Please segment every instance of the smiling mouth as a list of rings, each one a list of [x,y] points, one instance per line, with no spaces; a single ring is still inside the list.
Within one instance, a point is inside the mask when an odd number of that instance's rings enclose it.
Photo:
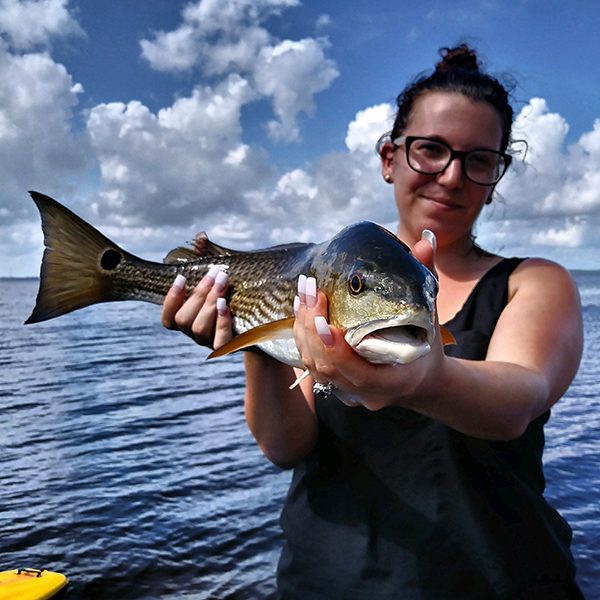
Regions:
[[[446,200],[434,198],[426,196],[423,196],[426,200],[445,207],[448,208],[460,208],[460,205]]]

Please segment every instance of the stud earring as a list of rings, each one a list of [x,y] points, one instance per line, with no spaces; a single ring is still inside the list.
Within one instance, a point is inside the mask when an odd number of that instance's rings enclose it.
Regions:
[[[393,184],[393,179],[391,174],[387,173],[383,176],[383,177],[386,182],[391,184],[392,182]]]

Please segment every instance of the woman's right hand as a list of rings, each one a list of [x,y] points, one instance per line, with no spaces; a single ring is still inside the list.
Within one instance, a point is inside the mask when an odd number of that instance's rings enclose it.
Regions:
[[[161,317],[162,324],[168,329],[181,331],[200,345],[217,349],[233,338],[231,313],[225,302],[225,295],[228,285],[227,274],[216,267],[212,267],[209,271],[200,281],[186,300],[185,295],[185,277],[178,275],[164,300]]]

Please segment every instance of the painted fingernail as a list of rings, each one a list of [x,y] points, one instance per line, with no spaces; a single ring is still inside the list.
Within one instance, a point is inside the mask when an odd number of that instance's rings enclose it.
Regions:
[[[219,267],[215,265],[214,265],[210,267],[209,271],[205,274],[204,279],[210,282],[212,282],[211,285],[214,284],[217,275],[220,271]]]
[[[299,296],[295,296],[293,305],[294,315],[297,316],[300,304],[300,300]]]
[[[222,297],[218,297],[216,301],[216,306],[217,312],[219,316],[225,316],[227,313],[227,308],[226,299]]]
[[[300,304],[304,304],[306,300],[305,294],[306,290],[306,285],[307,277],[301,273],[298,278],[298,283],[297,287],[298,295],[300,302]]]
[[[430,230],[426,229],[422,231],[422,235],[421,239],[426,241],[429,242],[433,249],[435,251],[437,247],[437,242],[435,234]]]
[[[327,346],[332,345],[333,341],[333,336],[330,329],[326,319],[322,315],[318,315],[314,317],[315,328],[322,342]]]
[[[182,274],[178,274],[175,279],[172,285],[172,289],[176,291],[180,291],[184,289],[186,282],[186,278]]]
[[[220,271],[216,274],[215,281],[215,287],[218,291],[223,290],[226,286],[228,282],[228,275],[223,271],[218,270]]]
[[[306,296],[306,304],[308,308],[312,308],[316,305],[317,301],[317,294],[316,279],[313,277],[308,277],[306,280],[306,288],[305,292]]]

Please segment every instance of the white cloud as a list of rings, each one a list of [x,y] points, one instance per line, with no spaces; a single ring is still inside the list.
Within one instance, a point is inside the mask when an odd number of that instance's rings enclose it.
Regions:
[[[69,12],[68,7],[68,0],[0,0],[0,35],[7,40],[11,47],[17,50],[30,50],[41,46],[46,48],[53,38],[75,35],[82,35],[82,31],[79,25]]]
[[[24,195],[28,189],[39,187],[63,192],[74,184],[86,165],[83,150],[84,143],[75,137],[71,128],[72,111],[82,90],[81,86],[73,83],[72,79],[63,66],[54,62],[48,55],[40,53],[14,55],[0,49],[0,179],[2,183],[0,202],[4,209],[0,223],[7,223],[30,216],[30,205],[26,204]]]
[[[358,112],[354,120],[349,124],[345,141],[347,148],[351,151],[360,151],[372,154],[375,150],[375,143],[384,132],[389,128],[393,118],[394,110],[390,104],[385,103],[370,107]]]
[[[283,243],[290,240],[317,241],[329,238],[346,225],[361,220],[373,220],[394,228],[397,217],[391,189],[381,178],[379,160],[374,151],[375,142],[383,132],[390,128],[391,105],[378,105],[358,112],[354,119],[348,126],[346,140],[349,152],[338,152],[321,157],[310,171],[296,169],[282,175],[267,204],[269,208],[268,221],[270,227],[264,231],[271,243]]]
[[[141,40],[142,55],[154,69],[169,72],[180,72],[197,68],[209,77],[222,77],[235,73],[246,78],[256,93],[255,99],[265,98],[271,101],[276,118],[267,124],[267,130],[272,139],[291,141],[299,140],[298,116],[301,112],[310,115],[314,112],[314,95],[328,87],[338,74],[335,64],[324,55],[329,43],[324,39],[278,40],[262,26],[268,18],[286,8],[299,5],[298,0],[231,0],[227,2],[216,2],[212,0],[202,0],[187,6],[182,13],[182,25],[173,31],[156,33],[153,40]]]
[[[329,43],[323,39],[279,40],[266,29],[267,18],[299,3],[295,0],[205,0],[190,4],[183,10],[181,27],[141,42],[143,55],[154,68],[176,72],[193,70],[204,75],[190,92],[157,111],[138,101],[102,103],[86,111],[86,140],[74,132],[73,123],[82,88],[50,54],[53,38],[79,30],[66,1],[16,2],[0,0],[0,181],[0,258],[24,254],[41,239],[38,219],[31,223],[33,209],[24,192],[31,188],[69,198],[86,196],[92,221],[131,250],[157,259],[170,247],[192,237],[197,229],[206,229],[214,240],[238,249],[292,241],[324,240],[349,223],[368,218],[394,228],[397,216],[391,187],[383,183],[374,145],[380,134],[391,127],[393,106],[381,104],[360,109],[346,128],[345,148],[277,173],[265,149],[245,138],[243,108],[255,101],[271,102],[274,117],[267,125],[273,138],[291,140],[301,137],[299,114],[313,112],[318,93],[328,87],[337,75],[336,65],[327,57]],[[505,201],[485,208],[479,229],[482,246],[508,253],[577,253],[581,248],[600,247],[600,237],[592,235],[600,226],[600,121],[567,147],[569,124],[541,98],[533,98],[517,117],[514,137],[528,140],[527,164],[506,177],[498,188]],[[100,182],[89,178],[88,164],[98,168]],[[33,10],[45,8],[44,18]],[[46,47],[46,52],[25,50]]]
[[[579,247],[583,241],[585,229],[583,223],[570,222],[560,229],[552,227],[547,230],[534,233],[532,237],[533,244],[544,246],[563,246],[573,248]]]
[[[261,24],[272,15],[279,14],[283,8],[298,6],[299,0],[200,0],[186,6],[182,12],[182,24],[173,31],[155,33],[153,40],[141,40],[142,55],[154,69],[165,71],[183,71],[196,66],[208,75],[222,75],[233,70],[244,72],[251,70],[252,63],[262,48],[270,43],[271,35]]]
[[[228,212],[246,212],[246,193],[260,187],[269,171],[260,151],[240,143],[241,132],[240,111],[251,92],[246,81],[240,77],[232,75],[216,87],[196,87],[190,96],[179,98],[172,106],[153,113],[140,102],[102,104],[91,109],[87,122],[92,147],[100,164],[102,179],[100,213],[118,210],[119,218],[125,223],[177,224],[188,223],[198,210],[209,222]]]
[[[156,70],[168,72],[186,71],[194,66],[198,58],[199,51],[194,29],[185,25],[171,32],[161,32],[157,34],[154,43],[147,40],[141,40],[142,55],[150,64]]]
[[[492,216],[498,230],[505,230],[504,243],[508,246],[530,247],[533,252],[536,246],[549,247],[580,247],[585,244],[598,245],[585,234],[600,212],[600,122],[596,121],[591,131],[585,133],[571,145],[565,146],[569,125],[561,115],[551,112],[545,99],[533,97],[516,118],[513,137],[525,139],[528,145],[525,166],[516,161],[515,173],[507,175],[499,186],[499,190],[506,203],[505,207]],[[488,239],[499,239],[492,233]]]
[[[305,39],[297,42],[286,40],[275,46],[262,49],[255,64],[253,76],[257,91],[262,95],[272,98],[273,109],[278,119],[269,122],[268,126],[272,139],[293,141],[299,139],[299,130],[296,124],[297,115],[301,112],[311,115],[314,111],[313,95],[326,89],[339,73],[333,63],[324,56],[326,44],[323,40]]]
[[[514,137],[527,140],[528,148],[525,167],[517,163],[518,176],[507,176],[498,188],[506,198],[514,198],[514,203],[511,207],[514,216],[531,217],[542,215],[561,217],[599,211],[600,207],[600,122],[595,122],[593,130],[584,134],[568,148],[564,147],[569,127],[563,116],[550,112],[545,99],[533,98],[523,109],[516,119]]]
[[[319,31],[324,29],[330,26],[332,21],[331,22],[331,17],[327,14],[321,14],[317,19],[315,26],[316,30]]]
[[[318,191],[314,184],[310,175],[301,169],[296,169],[283,175],[278,182],[276,188],[277,193],[287,196],[305,197],[312,201],[317,195]]]

